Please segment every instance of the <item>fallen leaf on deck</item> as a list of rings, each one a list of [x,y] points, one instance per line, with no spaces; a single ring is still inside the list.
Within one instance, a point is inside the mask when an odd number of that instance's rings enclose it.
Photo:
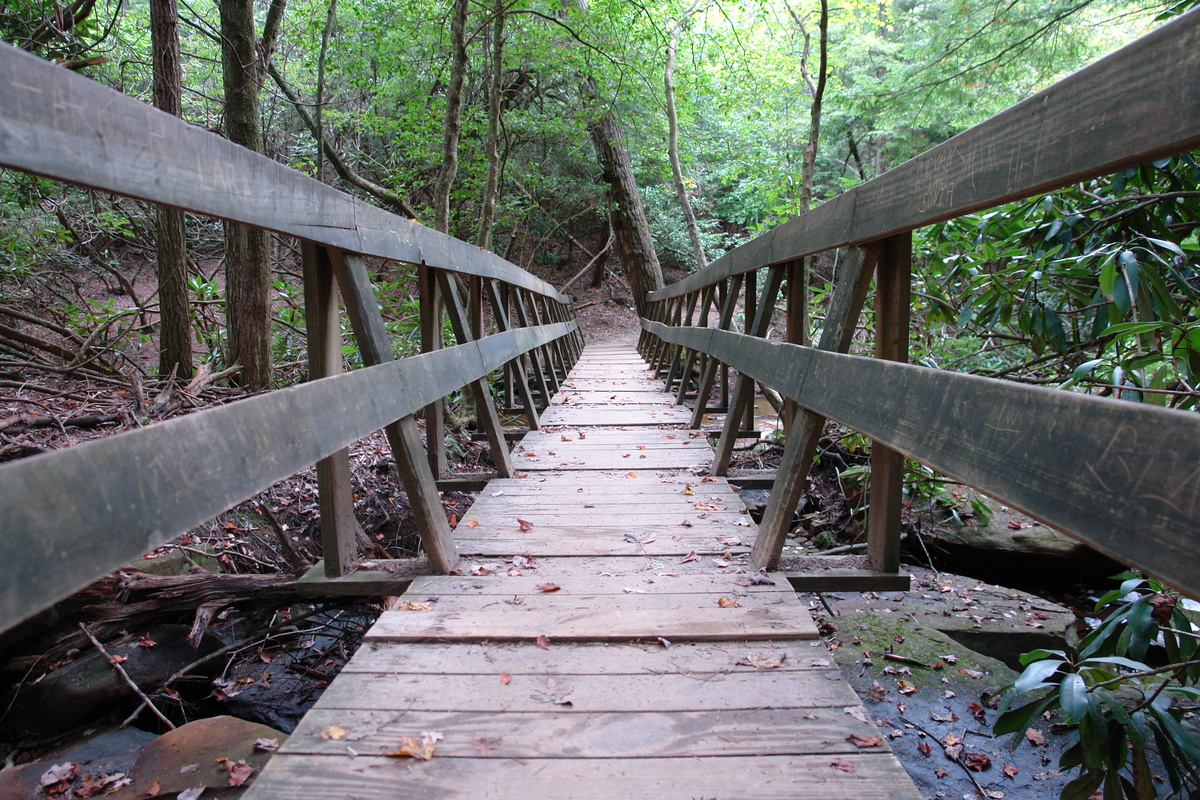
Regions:
[[[657,637],[657,641],[666,649],[670,648],[672,644],[669,640],[663,637]]]
[[[536,569],[538,568],[532,556],[527,556],[517,555],[512,559],[513,566],[522,569]]]
[[[648,593],[644,590],[636,587],[624,587],[623,590],[624,593]]]
[[[851,734],[846,737],[846,741],[850,742],[860,749],[875,747],[882,745],[883,740],[881,736],[875,735],[864,737],[859,736],[856,734]]]
[[[717,504],[709,502],[698,501],[693,503],[694,509],[702,511],[716,511],[723,510],[723,507]]]
[[[543,649],[550,650],[548,638],[544,635],[540,635],[536,637],[535,642],[536,646]]]
[[[635,447],[637,450],[641,450],[643,451],[647,449],[647,447],[645,446],[639,445]]]
[[[691,484],[686,484],[681,494],[688,496],[694,496],[695,494],[692,488]]]
[[[517,520],[519,527],[520,531],[525,532],[529,531],[533,528],[533,524],[531,522],[518,518]]]
[[[919,751],[926,757],[930,757],[931,753],[931,747],[928,742],[921,741],[923,742],[919,742],[917,746]]]
[[[569,442],[574,441],[573,439],[569,437],[564,434],[560,436],[561,441],[565,442]]]
[[[679,563],[684,564],[695,561],[699,561],[700,557],[694,552],[696,551],[692,551],[687,554],[684,557]]]
[[[330,725],[321,729],[320,734],[321,738],[325,740],[339,740],[346,736],[346,730],[340,726]]]
[[[465,527],[470,528],[478,527],[480,523],[479,523],[477,519],[473,518],[466,523],[465,522]]]
[[[739,546],[742,544],[742,540],[738,537],[716,537],[716,541],[724,546],[730,546],[728,547]]]
[[[710,475],[701,478],[701,483],[707,483],[716,482],[720,479],[718,477]],[[703,435],[702,433],[699,435]]]
[[[631,457],[631,454],[627,453],[622,455],[622,458],[627,458]]]
[[[629,542],[639,544],[646,544],[655,541],[655,537],[653,533],[649,532],[629,532],[624,534],[624,539]]]
[[[775,581],[766,575],[765,572],[760,571],[753,574],[750,578],[750,583],[757,585],[775,585]]]
[[[518,577],[522,575],[521,571],[514,567],[510,567],[507,572],[508,576],[514,577]]]
[[[544,583],[538,584],[535,587],[539,592],[548,593],[559,591],[561,587],[553,583]]]
[[[522,453],[523,456],[532,457],[537,457],[539,453],[532,451],[526,451]]]
[[[511,679],[510,675],[506,673],[502,673],[499,677],[502,684],[505,685],[509,685]]]
[[[436,741],[441,738],[439,734],[436,738],[432,733],[425,733],[421,740],[411,737],[401,737],[399,747],[395,751],[384,754],[391,757],[408,757],[423,761],[429,761],[433,755]]]
[[[478,564],[470,567],[469,571],[471,575],[479,576],[488,575],[495,571],[498,567],[491,565]]]
[[[724,597],[719,597],[717,603],[720,608],[733,608],[740,607],[740,603],[734,598]]]
[[[942,740],[942,742],[945,746],[950,747],[957,745],[961,742],[961,738],[956,736],[952,734],[947,734]]]
[[[635,472],[629,472],[626,477],[633,478],[637,478],[637,473]]]
[[[786,653],[754,652],[750,652],[734,664],[739,665],[750,666],[762,670],[775,669],[781,667],[786,658]]]
[[[457,526],[458,516],[451,514],[448,520],[449,528],[453,529]]]
[[[254,744],[254,749],[259,751],[268,752],[277,750],[279,746],[279,738],[257,738]]]
[[[828,762],[830,766],[841,771],[851,774],[855,773],[855,768],[851,763],[842,758],[838,758]]]
[[[1010,779],[1014,779],[1016,775],[1020,772],[1020,769],[1006,762],[1005,762],[1001,772]]]
[[[503,490],[498,490],[496,491],[491,493],[492,498],[493,497],[497,497],[503,495]]]
[[[405,611],[431,611],[434,605],[429,601],[424,601],[402,600],[395,607],[396,610]]]

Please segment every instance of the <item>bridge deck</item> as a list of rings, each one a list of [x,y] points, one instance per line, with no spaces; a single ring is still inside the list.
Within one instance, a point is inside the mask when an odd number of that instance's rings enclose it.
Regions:
[[[865,800],[919,796],[869,718],[822,647],[810,616],[782,576],[760,582],[743,565],[756,528],[725,479],[704,478],[713,453],[704,438],[695,436],[631,345],[589,346],[543,419],[543,430],[528,434],[513,454],[519,478],[492,481],[456,528],[462,574],[417,579],[395,608],[381,616],[361,648],[258,779],[250,795],[255,800],[446,798],[790,798]],[[397,756],[407,738],[434,746],[429,761]]]

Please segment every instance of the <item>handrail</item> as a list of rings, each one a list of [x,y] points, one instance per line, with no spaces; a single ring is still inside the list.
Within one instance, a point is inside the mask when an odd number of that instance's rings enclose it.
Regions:
[[[347,444],[384,428],[432,570],[449,571],[458,558],[435,483],[445,451],[438,400],[469,385],[499,474],[511,472],[503,429],[486,380],[490,371],[505,368],[508,398],[532,429],[583,347],[569,296],[488,251],[383,211],[266,158],[78,75],[0,42],[0,165],[301,238],[310,383],[0,467],[0,557],[8,566],[8,578],[0,588],[0,631],[291,474],[317,463],[325,578],[335,579],[353,570],[357,550]],[[362,255],[419,264],[423,355],[395,361]],[[366,368],[341,375],[340,294]],[[424,407],[434,413],[426,416],[429,453],[422,448],[413,415]],[[442,308],[460,344],[441,350]],[[484,306],[497,333],[486,334]]]
[[[6,579],[0,583],[0,631],[220,513],[373,432],[482,377],[524,353],[573,331],[578,325],[573,321],[504,332],[457,346],[317,380],[54,452],[19,460],[0,468],[0,563],[6,564]]]
[[[40,175],[295,236],[348,252],[440,268],[466,275],[497,279],[566,304],[570,299],[548,284],[490,252],[370,205],[292,169],[91,80],[0,41],[0,165]]]
[[[830,200],[721,256],[704,269],[647,296],[650,301],[668,300],[713,285],[732,276],[842,246],[857,245],[1047,191],[1200,146],[1200,9],[1193,10],[1019,103],[889,171]]]
[[[1196,9],[947,142],[727,253],[707,268],[650,295],[641,349],[670,384],[677,377],[679,400],[695,385],[694,427],[705,414],[718,363],[739,372],[732,391],[723,385],[727,409],[713,470],[726,472],[742,419],[748,418],[755,380],[792,400],[785,447],[754,548],[753,563],[760,568],[777,565],[827,417],[872,437],[867,554],[876,571],[892,573],[898,569],[904,456],[911,457],[984,492],[1120,560],[1146,570],[1194,597],[1200,590],[1200,415],[906,365],[910,294],[913,229],[1200,146],[1200,9]],[[807,300],[798,289],[802,257],[849,245],[849,256],[840,267],[818,347],[804,347]],[[846,356],[873,275],[875,280],[876,359]],[[787,282],[786,342],[765,341],[780,288]],[[732,310],[744,290],[745,332],[732,333]],[[722,308],[718,327],[703,327],[716,307]],[[768,269],[760,298],[756,270]]]

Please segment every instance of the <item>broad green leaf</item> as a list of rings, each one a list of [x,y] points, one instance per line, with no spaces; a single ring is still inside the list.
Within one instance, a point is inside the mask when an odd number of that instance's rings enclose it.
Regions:
[[[1083,679],[1077,672],[1065,676],[1059,687],[1059,701],[1064,711],[1072,721],[1081,721],[1088,712],[1089,702],[1087,688]]]

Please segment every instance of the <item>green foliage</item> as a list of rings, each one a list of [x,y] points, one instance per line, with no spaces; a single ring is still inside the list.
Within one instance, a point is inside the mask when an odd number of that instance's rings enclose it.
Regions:
[[[1194,390],[1200,374],[1200,168],[1191,154],[1136,167],[1044,196],[945,222],[921,232],[918,243],[921,265],[917,285],[926,324],[972,336],[1009,355],[990,365],[999,371],[1001,362],[1053,365],[1048,378],[1065,387],[1095,387],[1131,400],[1195,408]],[[1144,388],[1166,392],[1138,392]]]
[[[1143,800],[1157,796],[1147,756],[1158,756],[1175,793],[1200,786],[1200,741],[1193,726],[1183,720],[1182,702],[1192,706],[1199,696],[1200,663],[1197,659],[1198,636],[1175,596],[1156,581],[1131,572],[1119,576],[1120,587],[1104,595],[1096,605],[1097,614],[1106,612],[1103,620],[1083,641],[1076,657],[1061,651],[1035,650],[1022,655],[1023,672],[1005,691],[1001,712],[993,727],[997,734],[1014,733],[1014,747],[1022,741],[1026,729],[1042,715],[1058,711],[1066,724],[1068,744],[1059,761],[1060,770],[1079,768],[1081,774],[1063,789],[1060,798],[1087,798],[1102,785],[1105,799]],[[1147,664],[1153,644],[1161,638],[1167,665],[1156,669]]]

